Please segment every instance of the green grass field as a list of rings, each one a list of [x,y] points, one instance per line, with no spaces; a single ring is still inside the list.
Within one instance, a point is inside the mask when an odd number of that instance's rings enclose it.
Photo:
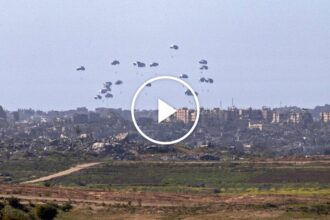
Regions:
[[[185,163],[179,162],[175,163],[121,162],[108,162],[99,166],[51,181],[52,185],[79,186],[95,188],[106,188],[127,189],[147,191],[196,191],[226,193],[266,193],[311,194],[315,193],[320,194],[330,194],[330,166],[327,164],[308,164],[302,165],[280,164],[272,163],[268,164],[250,163]]]
[[[95,161],[95,157],[87,156],[78,157],[77,155],[71,154],[61,155],[63,154],[53,153],[55,154],[50,154],[41,158],[36,158],[30,159],[22,157],[13,158],[9,160],[0,160],[0,173],[6,174],[10,174],[11,179],[10,183],[17,183],[44,176],[57,172],[64,170],[76,164],[83,163],[90,161]],[[1,184],[1,178],[0,181]]]

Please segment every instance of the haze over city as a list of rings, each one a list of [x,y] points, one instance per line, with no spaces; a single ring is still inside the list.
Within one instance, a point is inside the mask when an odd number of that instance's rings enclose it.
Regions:
[[[282,105],[296,105],[302,107],[312,107],[330,102],[328,88],[330,77],[330,3],[326,1],[189,1],[170,2],[166,1],[97,1],[92,4],[88,1],[67,1],[45,2],[34,0],[30,1],[4,1],[0,3],[1,34],[0,39],[0,102],[6,109],[29,108],[46,110],[55,109],[70,109],[82,106],[90,108],[101,107],[120,107],[128,109],[135,91],[142,82],[156,75],[177,75],[185,73],[192,77],[188,81],[198,92],[200,88],[198,59],[208,59],[210,68],[208,74],[217,82],[206,92],[200,92],[200,103],[206,107],[218,106],[221,100],[223,106],[229,106],[233,97],[237,106],[244,107],[259,107],[263,105],[274,107]],[[114,91],[114,99],[107,102],[94,101],[93,97],[105,80],[124,80],[121,91]],[[156,69],[141,70],[138,76],[133,64],[137,59],[148,63],[156,61],[161,65]],[[115,59],[120,60],[121,64],[118,68],[111,67],[110,62]],[[178,44],[181,48],[175,52],[168,49],[171,44]],[[82,65],[86,67],[86,72],[77,72],[76,68]]]

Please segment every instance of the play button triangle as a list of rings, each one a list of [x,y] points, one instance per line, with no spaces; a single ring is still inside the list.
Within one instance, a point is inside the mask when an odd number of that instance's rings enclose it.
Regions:
[[[160,123],[175,113],[176,113],[177,110],[162,100],[160,99],[158,99],[158,123]]]

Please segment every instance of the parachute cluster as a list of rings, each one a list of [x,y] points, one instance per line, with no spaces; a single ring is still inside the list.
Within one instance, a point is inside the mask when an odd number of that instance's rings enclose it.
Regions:
[[[112,82],[110,81],[104,82],[102,87],[99,91],[94,98],[95,100],[110,99],[114,98],[113,91],[113,86],[117,87],[125,83],[121,80],[117,80]],[[202,59],[198,61],[200,73],[203,75],[199,78],[198,82],[204,84],[212,84],[215,82],[212,78],[205,76],[209,74],[208,73],[209,68],[207,59]],[[160,64],[157,62],[152,62],[148,65],[144,62],[138,60],[134,62],[133,61],[133,66],[139,69],[140,68],[144,68],[148,67],[153,68],[159,67]],[[189,80],[192,78],[187,74],[180,74],[178,77],[181,79]],[[171,45],[170,45],[169,49],[175,51],[179,50],[179,46],[175,44]],[[122,63],[118,60],[114,60],[111,62],[111,66],[118,66]],[[76,68],[76,71],[84,71],[86,70],[85,66],[80,66]],[[186,90],[185,95],[189,96],[193,96],[193,94],[190,90]],[[147,83],[145,87],[152,87],[151,83]],[[195,91],[195,93],[198,97],[198,92]]]
[[[108,81],[109,82],[105,82],[102,89],[98,92],[100,93],[98,94],[93,98],[96,100],[101,100],[103,95],[104,98],[113,98],[113,94],[111,94],[112,88],[112,82]]]
[[[146,64],[142,62],[138,61],[137,61],[133,63],[133,65],[139,68],[143,68],[146,67]]]
[[[188,96],[193,96],[193,94],[189,89],[185,91],[185,94]],[[196,96],[200,95],[198,93],[198,92],[195,91]]]
[[[210,78],[201,77],[200,80],[200,82],[204,83],[208,83],[213,84],[213,80],[214,79]]]
[[[112,85],[113,85],[111,81],[110,81],[103,83],[103,88],[98,92],[100,93],[93,98],[97,100],[98,100],[102,99],[102,95],[105,97],[103,98],[109,99],[114,97],[115,96],[111,93],[112,91]],[[114,82],[115,87],[116,86],[118,86],[124,83],[123,82],[122,80],[118,80]]]
[[[208,61],[204,59],[203,59],[199,61],[201,73],[204,73],[205,70],[205,72],[209,69],[208,65]],[[199,81],[202,83],[208,83],[213,84],[214,80],[211,78],[207,78],[203,76],[204,77],[201,77]]]

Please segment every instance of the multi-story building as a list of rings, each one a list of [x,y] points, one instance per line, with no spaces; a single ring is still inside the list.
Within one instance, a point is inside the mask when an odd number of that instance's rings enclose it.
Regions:
[[[200,116],[200,123],[203,125],[213,125],[218,122],[220,121],[220,110],[219,108],[216,108],[212,109],[201,109]]]
[[[313,120],[311,115],[307,110],[303,110],[299,112],[291,112],[289,115],[288,122],[292,124],[304,124],[311,123]]]
[[[77,113],[88,113],[88,108],[84,107],[78,107],[76,110]]]
[[[2,107],[1,105],[0,107],[0,119],[6,120],[7,116],[6,117],[6,113]]]
[[[244,119],[247,120],[261,120],[263,119],[262,112],[261,110],[257,109],[247,108],[249,109],[240,109],[239,112],[239,117],[242,121]]]
[[[261,123],[253,123],[250,121],[249,120],[248,128],[251,129],[257,129],[261,131],[263,130],[263,124]]]
[[[313,120],[312,116],[308,110],[304,109],[300,109],[302,110],[288,112],[290,111],[282,112],[274,112],[273,115],[272,123],[287,123],[296,125],[297,124],[305,125],[309,123],[313,122]]]
[[[109,108],[99,107],[100,108],[95,108],[95,113],[101,114],[99,115],[103,118],[107,118],[111,113],[111,112]]]
[[[88,114],[77,113],[73,115],[73,122],[76,124],[81,124],[88,123]]]
[[[20,120],[20,116],[18,111],[15,111],[11,114],[13,114],[13,118],[14,122],[18,122]]]
[[[197,113],[196,111],[191,111],[190,116],[191,118],[191,122],[195,122]]]
[[[183,109],[179,109],[176,111],[176,115],[175,116],[177,121],[182,121],[184,123],[189,123],[191,118],[190,116],[190,112],[188,108],[181,108]]]
[[[92,112],[89,112],[89,116],[88,119],[89,117],[89,122],[93,123],[98,122],[99,122],[101,118],[99,113],[94,112],[90,111]]]
[[[288,121],[293,124],[299,124],[302,120],[302,115],[301,113],[293,112],[294,113],[290,113],[289,118],[289,120]]]
[[[264,106],[263,106],[261,110],[262,117],[264,121],[269,122],[271,122],[272,121],[273,111],[271,110],[272,109]]]
[[[35,111],[31,109],[18,109],[19,119],[22,120],[27,120],[31,118],[35,113]]]
[[[0,127],[5,124],[6,124],[7,120],[7,116],[6,113],[2,107],[1,105],[0,108]]]
[[[289,114],[285,112],[274,112],[273,115],[272,119],[272,123],[283,123],[288,122]]]
[[[236,107],[232,106],[233,107],[228,108],[228,110],[223,113],[225,114],[224,117],[225,121],[233,121],[239,119],[239,111]]]
[[[330,121],[330,112],[321,112],[320,115],[320,121],[324,123],[329,123]]]

